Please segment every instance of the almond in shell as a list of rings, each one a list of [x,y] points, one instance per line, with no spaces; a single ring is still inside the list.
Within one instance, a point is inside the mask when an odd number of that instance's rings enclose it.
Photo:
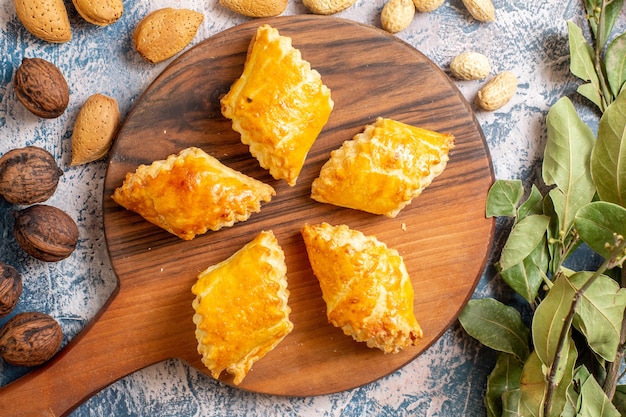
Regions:
[[[82,164],[97,160],[106,155],[114,139],[120,123],[120,113],[118,103],[114,98],[101,94],[94,94],[88,98],[81,108],[76,119],[72,136],[72,150],[71,165],[73,166]]]
[[[135,48],[143,58],[152,63],[157,63],[170,58],[180,52],[192,41],[196,34],[198,29],[204,18],[203,14],[199,12],[187,9],[164,8],[154,11],[143,18],[134,31],[133,38]]]
[[[56,43],[62,43],[70,41],[72,37],[71,29],[68,14],[63,0],[14,0],[14,4],[18,18],[26,29],[35,36],[46,41]]]
[[[122,16],[124,8],[122,0],[72,0],[75,8],[77,11],[86,21],[99,26],[106,26],[115,22]]]

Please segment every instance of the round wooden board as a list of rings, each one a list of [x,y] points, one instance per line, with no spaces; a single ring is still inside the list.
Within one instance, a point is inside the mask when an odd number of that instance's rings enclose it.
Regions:
[[[171,63],[138,100],[125,121],[112,148],[105,182],[104,226],[109,251],[120,289],[113,304],[134,330],[147,325],[157,335],[141,342],[141,349],[120,351],[119,355],[145,355],[147,362],[175,356],[206,372],[196,350],[190,289],[200,271],[230,256],[262,230],[273,229],[286,255],[294,330],[274,350],[258,361],[239,387],[261,393],[304,396],[332,393],[363,385],[395,371],[419,355],[452,324],[471,295],[486,263],[493,236],[494,221],[485,218],[485,201],[493,176],[488,150],[481,131],[467,102],[446,75],[422,54],[395,37],[372,27],[332,17],[302,15],[251,21],[218,34],[198,44]],[[320,74],[331,91],[335,106],[329,121],[312,148],[295,188],[272,179],[251,155],[221,113],[219,99],[242,72],[246,50],[256,28],[266,22],[284,34]],[[426,333],[420,345],[397,354],[386,354],[356,342],[328,323],[319,287],[309,265],[300,232],[303,223],[324,222],[349,225],[396,248],[404,258],[415,289],[415,315]],[[311,184],[332,150],[351,138],[380,115],[436,131],[452,133],[457,139],[447,167],[441,176],[394,219],[317,203],[309,198]],[[185,242],[115,204],[110,197],[128,172],[191,146],[198,146],[228,166],[272,185],[278,195],[247,221]],[[136,336],[122,328],[106,337],[128,339]],[[228,374],[222,379],[230,385]]]

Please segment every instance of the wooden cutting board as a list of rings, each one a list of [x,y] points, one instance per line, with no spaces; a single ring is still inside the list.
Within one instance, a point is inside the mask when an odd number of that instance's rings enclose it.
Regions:
[[[137,101],[125,121],[111,150],[104,191],[104,226],[111,261],[120,284],[95,320],[50,362],[0,390],[0,415],[63,415],[112,382],[150,364],[176,357],[205,372],[195,347],[191,286],[199,272],[231,255],[262,230],[273,229],[286,255],[294,330],[276,348],[256,364],[239,387],[245,390],[276,395],[309,396],[337,392],[366,384],[391,373],[416,358],[448,329],[472,294],[484,268],[492,244],[494,221],[484,217],[486,194],[494,179],[488,149],[470,106],[447,76],[422,54],[394,36],[372,27],[332,17],[302,15],[251,21],[205,40],[172,62]],[[242,72],[247,46],[258,25],[268,22],[293,42],[331,90],[335,106],[329,122],[312,148],[295,188],[272,179],[251,155],[220,111],[219,99]],[[415,289],[415,314],[425,333],[420,345],[397,354],[384,354],[352,340],[327,322],[322,294],[309,266],[300,231],[304,223],[324,222],[349,225],[396,248],[404,258]],[[311,184],[331,152],[381,115],[429,129],[453,134],[457,138],[446,171],[394,219],[318,203],[309,198]],[[234,169],[273,185],[278,195],[244,223],[184,242],[115,204],[110,197],[128,172],[190,146],[198,146]],[[233,384],[227,374],[222,381]]]

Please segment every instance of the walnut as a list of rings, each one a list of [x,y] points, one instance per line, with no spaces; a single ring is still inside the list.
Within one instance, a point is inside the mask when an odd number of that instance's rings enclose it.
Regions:
[[[0,330],[0,356],[8,363],[18,366],[37,366],[42,364],[58,353],[63,337],[62,329],[56,320],[47,314],[38,312],[24,312],[18,314],[8,321]]]
[[[21,276],[15,268],[7,264],[0,262],[0,317],[4,317],[12,311],[16,305],[22,292],[22,281]]]
[[[69,102],[69,87],[60,69],[50,62],[40,58],[24,58],[15,75],[14,86],[17,98],[29,111],[38,116],[49,119],[58,117],[65,112]]]
[[[75,249],[78,242],[78,227],[73,219],[61,209],[51,206],[39,204],[14,212],[15,221],[14,228],[14,233],[16,240],[22,249],[30,255],[40,260],[48,262],[55,262],[67,258]]]
[[[63,174],[52,155],[47,151],[41,148],[33,146],[22,148],[14,149],[4,154],[0,159],[0,194],[11,204],[29,205],[42,202],[48,199],[54,194],[60,178]]]

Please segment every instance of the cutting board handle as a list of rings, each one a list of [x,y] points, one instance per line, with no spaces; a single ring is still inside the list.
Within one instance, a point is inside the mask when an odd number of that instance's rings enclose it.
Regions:
[[[151,349],[147,352],[142,350],[139,341],[148,342],[158,336],[149,336],[153,329],[148,326],[141,326],[140,321],[129,319],[128,308],[133,308],[125,301],[128,297],[112,296],[109,302],[95,319],[50,361],[0,389],[0,416],[25,417],[55,417],[66,416],[95,393],[119,379],[137,370],[167,358],[167,350]]]

